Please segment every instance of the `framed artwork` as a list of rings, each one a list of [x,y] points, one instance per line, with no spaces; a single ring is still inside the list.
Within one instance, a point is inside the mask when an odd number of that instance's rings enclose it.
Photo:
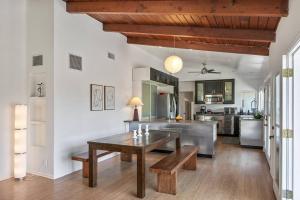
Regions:
[[[114,110],[115,108],[115,88],[111,86],[105,86],[104,89],[105,93],[105,97],[104,104],[105,110]]]
[[[102,111],[103,109],[103,86],[101,85],[91,84],[90,87],[90,110],[93,111]]]

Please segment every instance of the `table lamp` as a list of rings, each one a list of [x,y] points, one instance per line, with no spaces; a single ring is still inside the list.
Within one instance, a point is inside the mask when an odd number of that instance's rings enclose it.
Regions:
[[[132,97],[130,101],[129,100],[129,104],[130,106],[134,106],[134,112],[133,121],[139,121],[138,108],[136,107],[141,106],[143,106],[144,105],[140,98],[138,97]]]

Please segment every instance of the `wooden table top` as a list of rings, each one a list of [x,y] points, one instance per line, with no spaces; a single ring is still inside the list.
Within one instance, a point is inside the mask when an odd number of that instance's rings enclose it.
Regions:
[[[167,140],[173,140],[179,137],[179,135],[180,134],[169,131],[150,130],[152,131],[149,131],[149,136],[145,136],[143,132],[143,137],[138,137],[137,139],[133,139],[133,133],[131,132],[120,134],[115,135],[97,139],[96,140],[88,141],[88,144],[92,144],[103,145],[107,144],[116,146],[131,147],[139,148],[143,148],[156,144],[158,144]]]

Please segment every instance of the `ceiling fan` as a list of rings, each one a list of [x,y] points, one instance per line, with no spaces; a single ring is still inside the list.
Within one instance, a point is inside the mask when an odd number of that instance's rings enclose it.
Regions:
[[[216,70],[214,69],[207,69],[206,66],[207,64],[206,63],[202,63],[203,67],[201,70],[202,71],[192,71],[187,73],[191,73],[204,74],[202,75],[210,73],[211,74],[221,74],[221,72],[214,71]]]

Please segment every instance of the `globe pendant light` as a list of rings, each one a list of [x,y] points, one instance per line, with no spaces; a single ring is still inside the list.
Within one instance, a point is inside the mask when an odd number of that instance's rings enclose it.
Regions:
[[[182,69],[183,65],[183,62],[181,58],[175,55],[170,55],[172,56],[167,57],[164,63],[164,66],[166,70],[167,71],[172,74],[174,74],[178,72]],[[175,47],[175,36],[174,38],[174,49]]]

